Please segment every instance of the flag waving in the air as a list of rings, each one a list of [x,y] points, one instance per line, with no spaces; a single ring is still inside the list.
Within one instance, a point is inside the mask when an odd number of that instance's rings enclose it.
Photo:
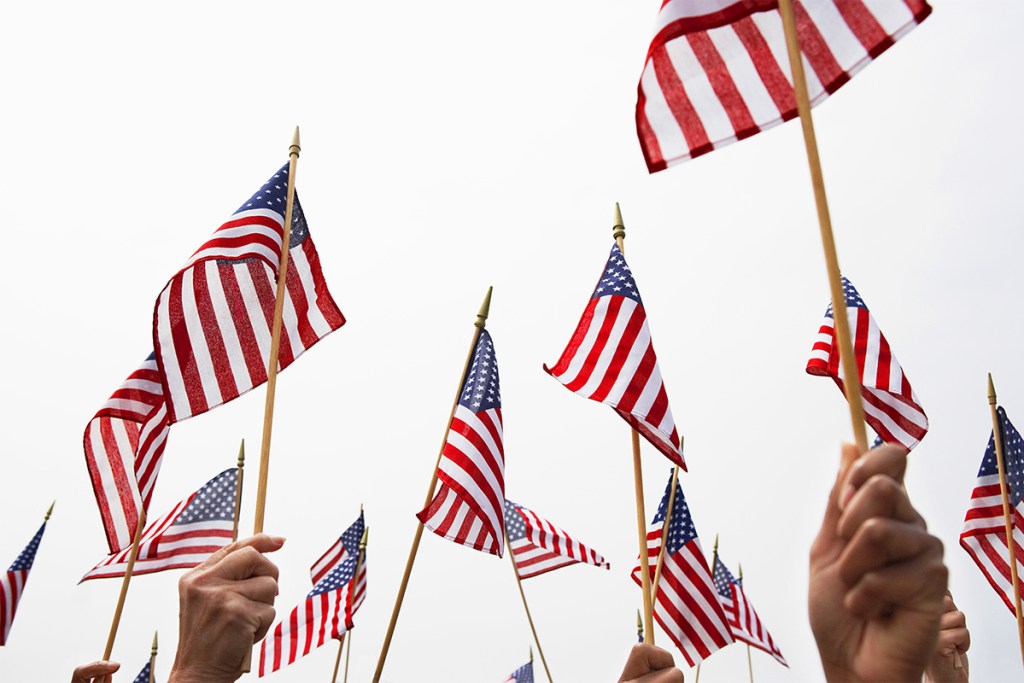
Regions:
[[[0,646],[6,645],[7,640],[18,605],[21,598],[40,543],[46,527],[45,521],[28,544],[14,562],[0,578]]]
[[[533,577],[558,568],[578,563],[590,564],[608,569],[609,565],[602,556],[531,510],[505,499],[505,523],[509,546],[514,556],[516,568],[521,579]]]
[[[788,666],[773,638],[764,626],[756,612],[746,597],[741,579],[736,579],[716,554],[714,561],[713,576],[720,601],[728,617],[733,637],[769,654],[784,666]]]

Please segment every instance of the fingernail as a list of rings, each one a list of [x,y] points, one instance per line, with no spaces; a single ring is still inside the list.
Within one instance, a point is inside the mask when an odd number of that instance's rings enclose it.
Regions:
[[[845,508],[848,503],[856,493],[856,488],[851,484],[847,484],[844,489],[840,497],[839,506],[841,510]]]
[[[282,545],[286,542],[286,538],[282,536],[271,536],[271,540],[272,540],[277,543]]]

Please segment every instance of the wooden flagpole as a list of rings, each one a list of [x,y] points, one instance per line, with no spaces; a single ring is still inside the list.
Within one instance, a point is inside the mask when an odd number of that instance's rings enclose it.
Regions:
[[[108,636],[102,660],[109,661],[112,651],[132,574],[139,550],[140,539],[144,528],[146,517],[145,508],[140,505],[138,520],[128,561]]]
[[[157,632],[154,632],[154,637],[152,645],[150,663],[149,676],[148,683],[155,683],[155,665],[158,648]]]
[[[654,644],[653,621],[653,609],[646,530],[646,514],[645,510],[639,435],[635,429],[631,429],[631,436],[633,459],[639,554],[642,568],[641,575],[645,631],[644,638],[645,643]],[[613,228],[613,236],[621,253],[624,255],[624,243],[625,231],[619,204],[615,204],[615,224]]]
[[[643,642],[643,637],[644,633],[642,616],[640,611],[638,608],[637,613],[637,628],[638,642]]]
[[[991,374],[988,373],[988,397],[993,425],[993,435],[996,453],[1005,523],[1007,545],[1009,556],[1009,563],[1014,591],[1014,605],[1022,657],[1024,661],[1024,615],[1021,608],[1021,594],[1018,579],[1017,561],[1014,549],[1016,545],[1013,536],[1014,526],[1009,503],[1004,454],[1003,434],[997,413],[997,399]]]
[[[839,346],[845,392],[849,405],[855,442],[860,453],[866,453],[868,447],[861,393],[861,385],[846,312],[845,295],[842,284],[840,271],[811,112],[810,102],[793,8],[792,0],[779,0],[779,9],[785,33],[797,107],[801,122],[813,188],[831,293],[834,323]]]
[[[678,479],[678,467],[673,467],[673,473],[670,491],[665,518],[663,524],[661,541],[654,579],[651,589],[651,597],[652,601],[656,601],[658,587],[660,582],[663,569],[665,554],[665,547],[667,539],[669,527],[674,506],[674,499],[676,491]],[[717,536],[716,538],[716,548],[717,546]]]
[[[752,666],[752,662],[751,647],[749,643],[747,645],[748,665],[749,671],[750,683],[754,683],[753,671]],[[742,566],[740,563],[738,566],[738,577],[741,582],[743,578]]]
[[[466,377],[480,333],[486,325],[493,287],[489,287],[474,324],[475,328],[472,340],[460,379],[431,479],[423,508],[428,507],[433,499],[438,477],[439,465]],[[372,682],[379,683],[403,601],[424,528],[417,518],[417,527],[391,617]]]
[[[258,484],[256,499],[254,534],[263,532],[266,500],[266,491],[269,469],[269,460],[282,322],[282,315],[286,289],[290,242],[295,190],[295,183],[297,163],[301,148],[299,142],[299,129],[296,125],[289,151],[289,167],[287,183],[287,197],[273,322],[270,353],[267,371],[268,376]]]
[[[337,675],[340,667],[341,657],[345,645],[347,633],[342,635],[339,641],[339,647],[332,676],[331,683],[336,683],[337,679]]]
[[[237,473],[235,503],[233,526],[232,537],[232,541],[236,541],[238,537],[241,504],[242,498],[244,469],[245,453],[245,444],[244,437],[241,441],[237,462]]]
[[[509,551],[508,552],[517,582],[518,587],[534,640],[538,647],[538,650],[545,672],[550,683],[554,683],[553,682],[543,651],[542,647],[539,641],[525,595],[518,569],[518,566],[513,552]],[[507,550],[509,546],[506,531],[505,536],[505,544]],[[532,647],[531,649],[531,662],[532,660]]]
[[[695,683],[699,683],[699,679],[700,675],[701,667],[702,662],[699,662],[696,669],[695,682]]]
[[[345,659],[345,667],[344,672],[343,683],[347,683],[348,679],[349,663],[351,651],[352,634],[349,634],[347,641],[347,645]]]
[[[360,541],[357,559],[352,580],[352,587],[349,592],[347,609],[351,609],[351,604],[355,597],[358,587],[358,578],[365,554],[368,537],[368,526],[365,527]],[[335,664],[331,683],[336,683],[341,658],[341,654],[346,642],[346,636],[350,634],[346,631],[339,639],[339,648]],[[346,663],[345,676],[347,680],[348,662],[346,657]],[[351,638],[348,638],[349,642],[348,652],[351,648]]]

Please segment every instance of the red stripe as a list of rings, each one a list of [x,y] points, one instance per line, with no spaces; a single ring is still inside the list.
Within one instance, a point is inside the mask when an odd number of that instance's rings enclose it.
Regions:
[[[622,411],[631,412],[647,385],[656,366],[657,360],[652,346],[649,342],[640,363],[634,372],[626,389],[621,398],[615,403],[615,407]]]
[[[597,401],[604,401],[618,379],[625,363],[632,350],[637,338],[642,330],[646,319],[643,308],[637,304],[632,311],[621,337],[616,343],[614,352],[604,376],[598,387],[588,398]],[[636,379],[636,374],[630,380],[627,394],[632,387]]]
[[[894,42],[867,7],[864,4],[862,0],[834,0],[835,5],[847,25],[857,38],[871,58],[875,58],[891,46]]]
[[[607,303],[598,333],[591,347],[585,350],[587,354],[577,376],[565,385],[570,391],[575,392],[585,386],[594,370],[599,359],[606,346],[624,299],[620,297],[604,297]],[[570,344],[578,347],[573,350],[573,356],[585,349],[580,345],[583,339],[574,334],[574,338]],[[596,308],[597,302],[601,299],[592,299],[592,305]]]
[[[327,287],[322,271],[319,256],[316,250],[311,237],[307,237],[302,243],[300,247],[309,265],[316,305],[331,329],[335,330],[345,324],[346,320],[334,300]],[[304,283],[305,287],[309,288],[309,283]]]
[[[850,75],[842,69],[824,38],[800,1],[795,0],[793,7],[798,29],[798,35],[801,51],[827,93],[832,94],[850,79]]]
[[[138,512],[132,493],[132,488],[121,457],[108,457],[108,461],[116,488],[118,497],[118,502],[126,520],[129,536],[134,533],[135,528],[138,523]],[[114,435],[111,421],[105,419],[100,421],[100,433],[106,454],[120,454]],[[133,450],[137,443],[137,432],[129,432],[129,444]]]
[[[645,417],[645,421],[649,423],[654,429],[659,427],[668,409],[668,404],[667,393],[663,382],[662,382],[657,395],[650,409]]]
[[[746,50],[760,78],[783,120],[790,120],[798,115],[793,87],[770,49],[764,36],[754,21],[748,17],[734,23],[732,27]]]
[[[290,266],[286,282],[287,294],[290,298],[296,313],[296,327],[303,349],[308,349],[317,342],[318,338],[309,322],[309,305],[304,287],[296,268]]]
[[[256,386],[267,380],[267,363],[260,352],[253,326],[263,321],[251,321],[238,282],[238,277],[248,277],[251,281],[266,277],[266,269],[258,264],[253,263],[244,268],[237,268],[227,265],[218,265],[218,271],[222,286],[239,342],[239,347],[247,369],[252,386]]]
[[[878,355],[876,359],[876,375],[873,379],[873,385],[881,389],[888,391],[890,386],[890,377],[892,357],[891,348],[879,329],[879,346]]]
[[[666,102],[682,133],[693,157],[712,151],[714,148],[700,119],[692,104],[664,46],[660,46],[650,54],[654,72]]]
[[[254,272],[253,277],[254,287],[264,313],[266,328],[272,332],[276,294],[272,278],[257,277]],[[280,370],[288,366],[294,358],[288,334],[281,333],[280,339],[278,363]],[[255,266],[262,268],[258,263],[249,262],[250,271]],[[266,364],[270,359],[263,359]]]
[[[496,460],[500,455],[492,453],[480,435],[456,418],[452,424],[452,430],[461,433],[475,449],[475,453],[464,453],[449,441],[444,448],[444,457],[465,472],[477,485],[486,499],[491,511],[497,511],[498,518],[503,518],[501,511],[502,501],[498,499],[483,471],[484,465],[492,472],[499,486],[503,488],[501,471],[496,466]],[[443,464],[438,474],[475,511],[480,515],[485,527],[489,527],[489,520],[480,502],[460,485],[447,471]]]
[[[87,426],[83,436],[83,443],[87,466],[108,543],[111,552],[115,552],[120,549],[121,543],[117,537],[110,509],[110,502],[106,497],[103,486],[103,481],[96,463],[96,457],[91,444],[91,431],[97,420],[104,420],[108,418],[94,418]]]
[[[650,125],[645,112],[646,99],[641,82],[638,88],[638,99],[635,114],[637,133],[648,170],[652,174],[667,168],[663,153],[658,142],[657,137]]]
[[[197,415],[209,409],[202,387],[202,382],[196,366],[190,338],[183,311],[182,290],[182,274],[171,280],[169,289],[165,290],[170,334],[172,342],[172,350],[175,355],[188,400],[190,415]],[[173,408],[173,400],[168,400],[169,414]]]
[[[687,39],[696,57],[709,81],[733,128],[737,139],[742,139],[752,136],[760,131],[734,81],[725,62],[707,33],[703,32],[688,35]]]
[[[202,330],[210,355],[215,377],[221,397],[226,400],[238,395],[238,390],[233,377],[230,363],[221,332],[220,325],[214,312],[214,306],[209,290],[207,279],[207,269],[204,265],[192,268],[193,285],[195,296],[196,309],[202,326]]]

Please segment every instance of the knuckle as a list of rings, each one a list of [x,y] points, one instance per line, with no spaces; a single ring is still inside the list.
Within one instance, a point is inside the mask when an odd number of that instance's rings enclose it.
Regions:
[[[863,523],[861,532],[864,536],[867,542],[874,545],[878,545],[884,542],[892,534],[892,525],[890,521],[884,518],[875,517],[867,520]]]

